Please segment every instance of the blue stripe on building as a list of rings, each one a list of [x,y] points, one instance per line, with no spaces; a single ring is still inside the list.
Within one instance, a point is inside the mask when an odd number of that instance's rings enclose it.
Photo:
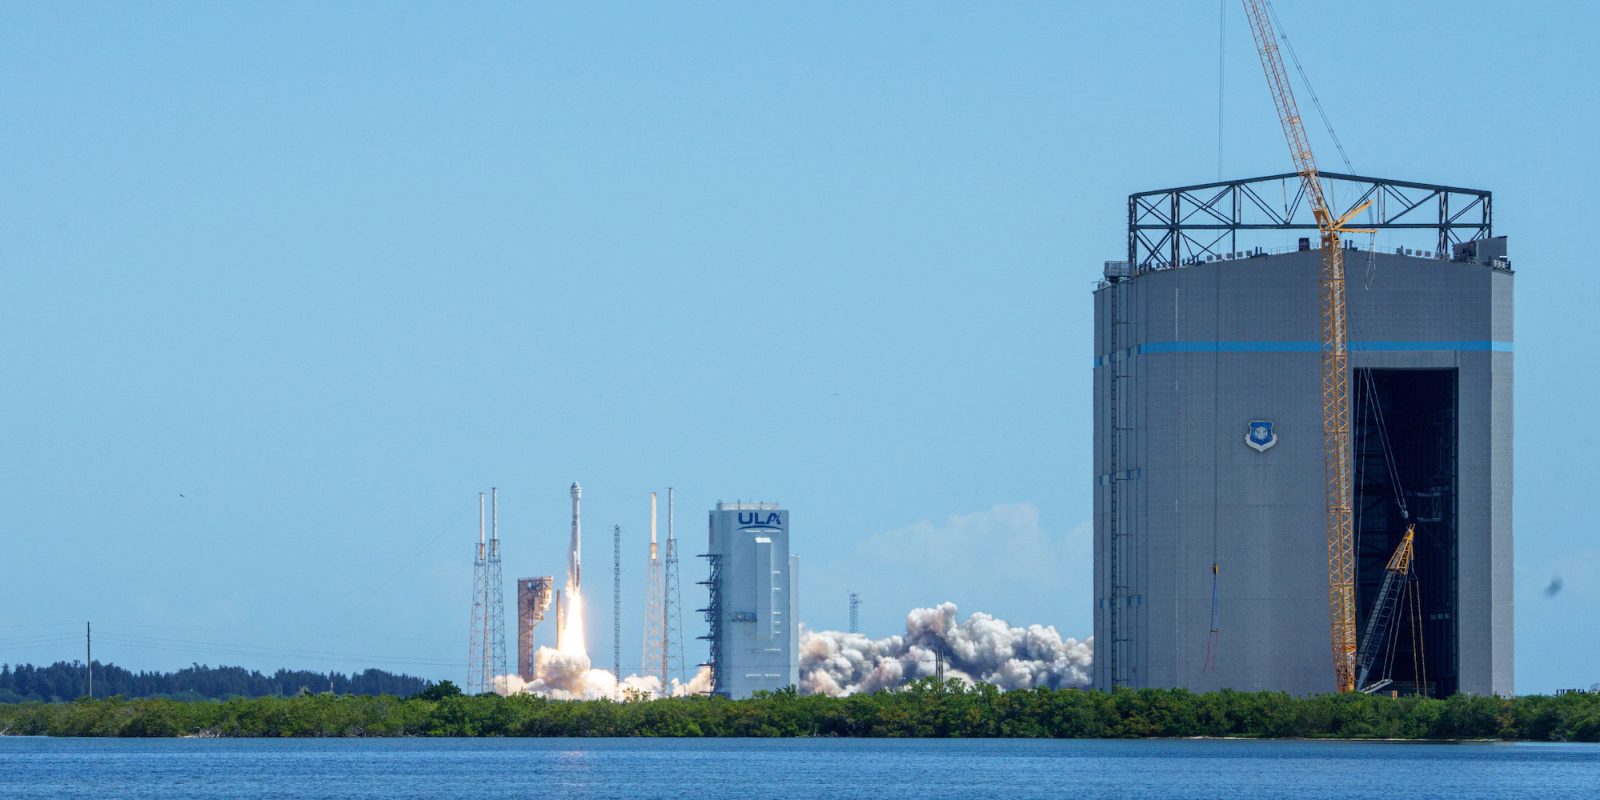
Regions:
[[[1121,351],[1121,358],[1130,358],[1137,355],[1172,353],[1310,353],[1321,352],[1321,343],[1316,341],[1168,341],[1146,343]],[[1508,341],[1476,340],[1457,340],[1453,341],[1352,341],[1349,346],[1351,352],[1406,352],[1429,351],[1480,352],[1514,352],[1513,343]],[[1094,368],[1098,369],[1111,360],[1111,353],[1094,358]]]

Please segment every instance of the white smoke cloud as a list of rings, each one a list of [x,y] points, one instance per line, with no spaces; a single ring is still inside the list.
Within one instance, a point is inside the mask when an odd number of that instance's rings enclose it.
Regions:
[[[709,693],[711,677],[709,668],[703,667],[685,684],[673,678],[665,694],[658,676],[629,675],[619,682],[615,674],[608,670],[594,668],[586,655],[560,651],[542,646],[535,654],[534,679],[526,682],[516,674],[498,676],[494,680],[494,691],[503,696],[525,693],[561,700],[627,699],[631,698],[650,699],[666,696],[703,695]]]
[[[875,640],[858,633],[830,631],[804,632],[800,644],[800,692],[837,696],[896,688],[910,680],[937,675],[939,654],[943,656],[945,678],[958,678],[969,685],[981,681],[1006,689],[1084,687],[1090,684],[1094,640],[1063,639],[1053,626],[1016,627],[983,613],[974,613],[964,621],[957,621],[957,605],[947,602],[936,607],[915,609],[908,615],[905,634]]]
[[[986,682],[1003,689],[1086,687],[1090,684],[1094,640],[1063,639],[1053,626],[1016,627],[980,611],[958,621],[957,605],[947,602],[932,608],[916,608],[908,614],[905,633],[874,640],[856,632],[804,631],[800,640],[800,692],[838,696],[892,689],[919,678],[936,676],[941,653],[945,676],[968,683]],[[658,676],[631,675],[619,681],[611,671],[593,668],[587,655],[542,647],[535,653],[534,680],[525,681],[516,675],[498,676],[493,691],[502,695],[525,693],[563,700],[652,698],[708,694],[711,687],[711,669],[703,667],[685,684],[674,679],[664,692]]]

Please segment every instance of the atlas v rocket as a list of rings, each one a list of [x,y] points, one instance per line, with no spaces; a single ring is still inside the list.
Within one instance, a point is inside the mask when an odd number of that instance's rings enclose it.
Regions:
[[[567,589],[572,592],[581,589],[581,531],[580,512],[581,486],[575,481],[570,488],[572,508],[571,525],[571,537],[567,565]]]
[[[570,488],[572,506],[571,533],[567,563],[566,583],[562,590],[557,592],[555,600],[556,614],[556,648],[561,649],[561,640],[566,627],[566,615],[571,603],[566,599],[581,589],[581,524],[580,513],[581,485],[575,481]]]

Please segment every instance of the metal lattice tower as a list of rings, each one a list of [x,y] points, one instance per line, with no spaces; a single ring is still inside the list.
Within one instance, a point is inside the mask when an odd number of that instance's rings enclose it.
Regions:
[[[487,549],[485,533],[484,493],[479,492],[480,536],[476,548],[471,618],[469,628],[469,652],[465,690],[468,695],[483,693],[489,684],[489,669],[492,662],[489,656],[490,639],[487,600],[489,592],[488,587]]]
[[[708,579],[697,583],[708,587],[708,606],[697,610],[704,614],[708,627],[707,634],[697,638],[708,641],[709,649],[708,661],[702,665],[710,668],[711,672],[710,688],[708,693],[715,694],[720,684],[722,625],[722,608],[723,604],[721,574],[721,554],[710,553],[700,556],[708,560],[709,574]]]
[[[614,673],[618,680],[622,679],[620,662],[621,632],[621,534],[620,525],[613,525],[613,639]]]
[[[859,620],[860,598],[860,594],[852,591],[849,595],[849,633],[859,633]]]
[[[641,675],[654,675],[662,680],[662,689],[666,689],[666,657],[664,645],[665,630],[664,623],[665,617],[662,566],[657,539],[657,495],[654,491],[650,495],[651,504],[650,523],[651,532],[648,555],[643,650]]]
[[[501,561],[497,529],[497,495],[494,502],[493,537],[486,539],[485,494],[479,492],[480,532],[474,564],[474,582],[472,612],[470,623],[468,669],[466,688],[467,694],[478,694],[494,690],[494,676],[506,674],[506,662]]]
[[[489,656],[487,662],[490,668],[489,682],[485,690],[493,690],[493,677],[508,674],[504,617],[504,595],[502,577],[502,562],[497,517],[497,489],[491,487],[490,541],[487,556],[488,617],[489,621]]]
[[[663,690],[669,688],[668,679],[677,679],[680,683],[685,680],[682,635],[682,620],[679,584],[679,563],[674,528],[674,489],[668,488],[668,518],[665,563],[664,598],[664,635],[663,646],[665,665],[663,676]]]

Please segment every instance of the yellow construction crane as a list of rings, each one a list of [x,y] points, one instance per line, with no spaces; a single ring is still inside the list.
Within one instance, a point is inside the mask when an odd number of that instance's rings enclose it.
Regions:
[[[1351,443],[1345,281],[1341,234],[1373,232],[1345,227],[1351,218],[1365,210],[1369,201],[1336,218],[1327,203],[1313,154],[1277,44],[1277,38],[1264,0],[1242,0],[1291,155],[1316,219],[1321,240],[1321,345],[1326,517],[1329,572],[1331,639],[1337,691],[1348,692],[1355,688],[1357,648],[1352,525]]]
[[[1373,610],[1368,617],[1358,656],[1358,670],[1355,687],[1366,693],[1371,693],[1392,683],[1387,677],[1380,681],[1368,685],[1367,679],[1373,666],[1377,661],[1380,650],[1388,638],[1390,625],[1398,610],[1397,606],[1406,583],[1411,578],[1411,566],[1415,558],[1414,543],[1416,524],[1410,524],[1385,568],[1385,572]],[[1423,682],[1419,676],[1414,683],[1420,688]]]

